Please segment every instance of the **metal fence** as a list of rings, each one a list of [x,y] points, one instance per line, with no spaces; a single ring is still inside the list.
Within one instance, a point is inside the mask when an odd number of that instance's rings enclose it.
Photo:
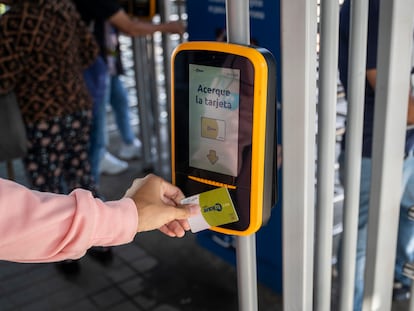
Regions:
[[[317,19],[317,0],[281,0],[282,16],[282,107],[283,119],[291,121],[283,123],[283,212],[284,302],[285,310],[330,310],[331,288],[332,215],[335,156],[335,131],[336,115],[334,102],[336,98],[337,56],[339,2],[333,1],[320,1],[321,25],[318,94],[317,89],[317,57],[316,53]],[[378,77],[384,86],[377,93],[375,124],[375,139],[373,147],[373,169],[371,199],[370,217],[373,221],[369,224],[364,305],[364,310],[391,310],[391,296],[395,255],[396,242],[398,221],[398,211],[403,154],[402,139],[395,138],[405,136],[405,128],[400,124],[406,113],[406,105],[391,106],[391,102],[407,102],[408,84],[393,80],[394,75],[410,65],[408,61],[412,43],[403,41],[408,31],[412,31],[414,2],[408,1],[382,1],[380,25],[383,34],[379,43],[379,55]],[[349,88],[347,126],[350,130],[346,165],[348,185],[345,195],[344,220],[344,240],[348,241],[344,249],[348,279],[340,284],[340,310],[352,310],[354,265],[355,255],[360,157],[361,133],[362,129],[361,106],[363,91],[360,86],[365,82],[364,47],[364,28],[367,22],[368,1],[353,1],[352,18],[354,31],[351,36],[353,43],[351,66],[352,83]],[[316,101],[318,101],[318,122],[316,127]],[[316,149],[316,128],[318,133],[318,144]]]
[[[368,1],[353,1],[352,16],[353,22],[350,81],[347,110],[348,148],[346,158],[347,192],[338,194],[335,186],[337,165],[336,161],[338,136],[342,133],[342,126],[338,126],[338,115],[344,117],[343,107],[332,104],[338,102],[338,80],[337,71],[339,10],[341,1],[295,0],[281,0],[282,65],[283,201],[283,284],[284,310],[291,311],[318,310],[332,310],[332,250],[337,227],[333,226],[335,214],[333,208],[339,197],[345,197],[343,218],[344,240],[343,258],[346,276],[339,286],[340,310],[352,310],[357,217],[361,157],[362,107],[365,78],[365,54]],[[392,80],[396,73],[407,68],[412,42],[404,42],[404,35],[413,28],[414,4],[412,0],[389,1],[385,0],[381,4],[382,13],[380,23],[383,35],[379,44],[379,56],[378,76],[383,86],[377,95],[375,122],[382,125],[375,128],[371,205],[370,218],[374,220],[369,227],[366,279],[364,310],[391,310],[391,296],[395,255],[397,232],[400,185],[403,151],[402,140],[394,137],[404,137],[405,129],[400,123],[406,113],[406,105],[391,106],[391,102],[406,102],[407,84]],[[144,162],[151,164],[158,160],[166,146],[160,143],[161,126],[168,123],[166,136],[169,130],[169,55],[174,45],[184,38],[162,38],[155,36],[136,39],[132,41],[134,71],[136,84],[138,123],[144,150]],[[185,1],[171,1],[165,0],[159,20],[176,19],[186,19]],[[159,154],[156,158],[150,150],[155,146]]]

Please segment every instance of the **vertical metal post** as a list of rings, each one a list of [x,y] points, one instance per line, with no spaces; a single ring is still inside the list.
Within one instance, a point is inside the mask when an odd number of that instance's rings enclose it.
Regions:
[[[317,202],[316,211],[317,215],[316,238],[315,246],[316,254],[315,272],[314,276],[315,280],[315,310],[330,310],[331,294],[333,230],[334,183],[335,169],[336,118],[337,84],[339,5],[339,1],[326,0],[328,1],[321,1],[321,32],[319,66],[319,90],[318,113],[318,129]]]
[[[363,310],[391,310],[391,296],[394,273],[395,255],[401,194],[401,184],[403,156],[409,88],[410,57],[411,53],[414,9],[414,2],[410,0],[402,0],[400,1],[380,1],[380,12],[378,47],[377,72],[372,165],[372,179],[368,228],[368,240],[366,265],[364,299]]]
[[[148,69],[146,60],[147,52],[145,44],[146,37],[133,37],[132,40],[133,47],[134,67],[135,78],[138,97],[138,109],[140,117],[140,127],[141,139],[143,146],[143,162],[145,167],[152,165],[151,150],[152,127],[150,121],[152,117],[150,107],[151,103],[148,96],[150,96],[148,84],[148,80],[145,74],[146,70]]]
[[[171,96],[170,73],[170,49],[169,38],[170,34],[166,33],[162,33],[162,39],[163,59],[165,79],[166,83],[165,84],[167,100],[168,108],[167,106],[167,111],[171,111],[170,107],[171,103]],[[169,5],[167,4],[171,1],[167,0],[158,1],[160,15],[160,22],[163,23],[168,22],[168,17],[170,14]]]
[[[236,43],[241,44],[250,44],[250,27],[249,4],[249,0],[226,0],[226,11],[227,37],[228,42]]]
[[[315,136],[316,92],[316,60],[317,0],[281,0],[282,74],[282,100],[283,184],[283,260],[283,298],[284,310],[312,310],[313,300],[314,217],[315,167]]]
[[[341,276],[340,291],[340,311],[352,310],[354,297],[355,268],[359,203],[360,180],[361,170],[362,138],[363,129],[366,59],[366,50],[368,19],[368,1],[351,1],[349,61],[348,85],[347,100],[348,104],[347,113],[347,129],[345,163],[346,172],[345,173],[343,217],[344,234],[342,240]]]
[[[238,284],[239,310],[242,311],[254,311],[258,310],[257,290],[256,251],[256,245],[255,234],[237,238],[236,256],[237,258]],[[249,5],[249,0],[226,0],[226,12],[227,34],[228,42],[243,44],[250,44],[250,28]]]
[[[172,48],[171,45],[170,34],[166,33],[162,33],[162,42],[163,56],[164,72],[165,80],[166,100],[167,106],[166,111],[170,112],[171,110],[171,52]],[[158,2],[160,13],[160,21],[163,23],[168,22],[171,15],[171,0],[162,0]],[[170,129],[171,127],[171,116],[169,113],[168,117],[168,121],[167,128]],[[168,142],[172,141],[171,140],[170,133],[168,130]],[[179,16],[179,20],[181,20],[181,16]]]
[[[157,174],[161,174],[161,170],[163,165],[161,160],[162,154],[162,145],[160,120],[161,110],[161,103],[158,94],[158,78],[156,74],[156,60],[155,62],[156,55],[154,45],[154,36],[148,36],[147,39],[148,56],[148,61],[147,65],[149,68],[147,77],[150,82],[149,86],[151,91],[150,93],[151,95],[150,110],[152,114],[153,118],[153,125],[152,129],[154,132],[155,141],[156,155],[156,162],[153,158],[154,166],[154,170]],[[155,154],[152,152],[151,154],[154,159]]]
[[[247,236],[241,236],[236,239],[237,272],[238,280],[238,293],[239,311],[258,311],[257,284],[256,257],[256,245],[255,234]]]

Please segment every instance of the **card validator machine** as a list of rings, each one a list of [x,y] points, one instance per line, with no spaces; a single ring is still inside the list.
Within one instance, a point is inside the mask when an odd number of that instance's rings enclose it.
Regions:
[[[173,183],[180,187],[187,196],[222,187],[227,187],[239,218],[237,222],[211,228],[218,232],[236,235],[248,235],[256,232],[270,218],[270,211],[276,200],[276,102],[275,98],[276,88],[276,67],[273,56],[265,49],[228,43],[212,42],[187,42],[180,45],[174,50],[172,58],[172,104],[171,108],[172,144],[172,175]]]

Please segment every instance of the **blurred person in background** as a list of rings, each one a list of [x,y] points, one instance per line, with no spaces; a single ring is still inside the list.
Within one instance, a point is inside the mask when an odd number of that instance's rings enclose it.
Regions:
[[[142,144],[135,134],[131,124],[131,120],[129,103],[128,92],[123,83],[120,76],[124,74],[124,68],[122,62],[122,58],[118,32],[110,23],[106,22],[106,32],[108,40],[107,49],[107,61],[110,78],[107,92],[106,93],[105,102],[109,102],[115,117],[116,124],[122,140],[118,155],[122,160],[130,160],[138,158],[141,154]]]
[[[130,36],[139,36],[150,35],[158,31],[162,32],[183,34],[185,29],[184,25],[180,22],[171,22],[156,24],[132,18],[127,14],[116,0],[74,0],[77,8],[82,18],[94,34],[100,48],[99,72],[106,72],[106,77],[105,82],[103,87],[107,89],[103,91],[109,93],[108,89],[110,76],[107,61],[108,49],[111,45],[108,29],[108,24],[115,28],[120,33]],[[120,160],[109,153],[106,149],[107,142],[106,115],[106,105],[105,98],[100,97],[94,101],[94,113],[91,134],[91,141],[90,156],[92,168],[92,173],[97,181],[100,173],[116,174],[126,170],[128,166],[127,162]],[[93,75],[86,73],[88,77],[86,77],[88,85],[93,85],[93,83],[88,83],[88,80],[96,80]],[[90,88],[91,94],[97,91]],[[98,92],[102,93],[102,85]],[[135,148],[133,145],[131,149]]]
[[[32,1],[26,0],[1,0],[11,8],[0,19],[0,93],[15,92],[18,100],[26,127],[28,140],[28,154],[23,160],[32,189],[57,193],[64,193],[80,187],[90,190],[97,196],[95,183],[90,173],[90,166],[87,155],[92,103],[82,76],[82,71],[93,62],[98,52],[97,46],[93,37],[83,23],[71,1],[43,0]]]
[[[95,196],[99,196],[95,181],[92,175],[88,154],[92,113],[92,101],[82,75],[83,70],[93,63],[99,52],[96,42],[77,11],[71,0],[1,0],[10,8],[0,19],[0,93],[15,91],[26,127],[28,143],[28,151],[23,160],[26,173],[32,189],[44,192],[67,193],[76,188],[82,188],[90,191]],[[77,269],[77,263],[71,263],[73,269]]]

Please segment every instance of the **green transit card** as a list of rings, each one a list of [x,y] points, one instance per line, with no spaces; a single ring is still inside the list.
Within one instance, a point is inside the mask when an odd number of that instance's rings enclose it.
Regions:
[[[200,207],[200,213],[188,219],[190,226],[192,232],[196,232],[217,226],[234,222],[239,220],[231,198],[227,188],[218,188],[216,189],[205,192],[186,198],[181,201],[182,204],[198,204]]]

